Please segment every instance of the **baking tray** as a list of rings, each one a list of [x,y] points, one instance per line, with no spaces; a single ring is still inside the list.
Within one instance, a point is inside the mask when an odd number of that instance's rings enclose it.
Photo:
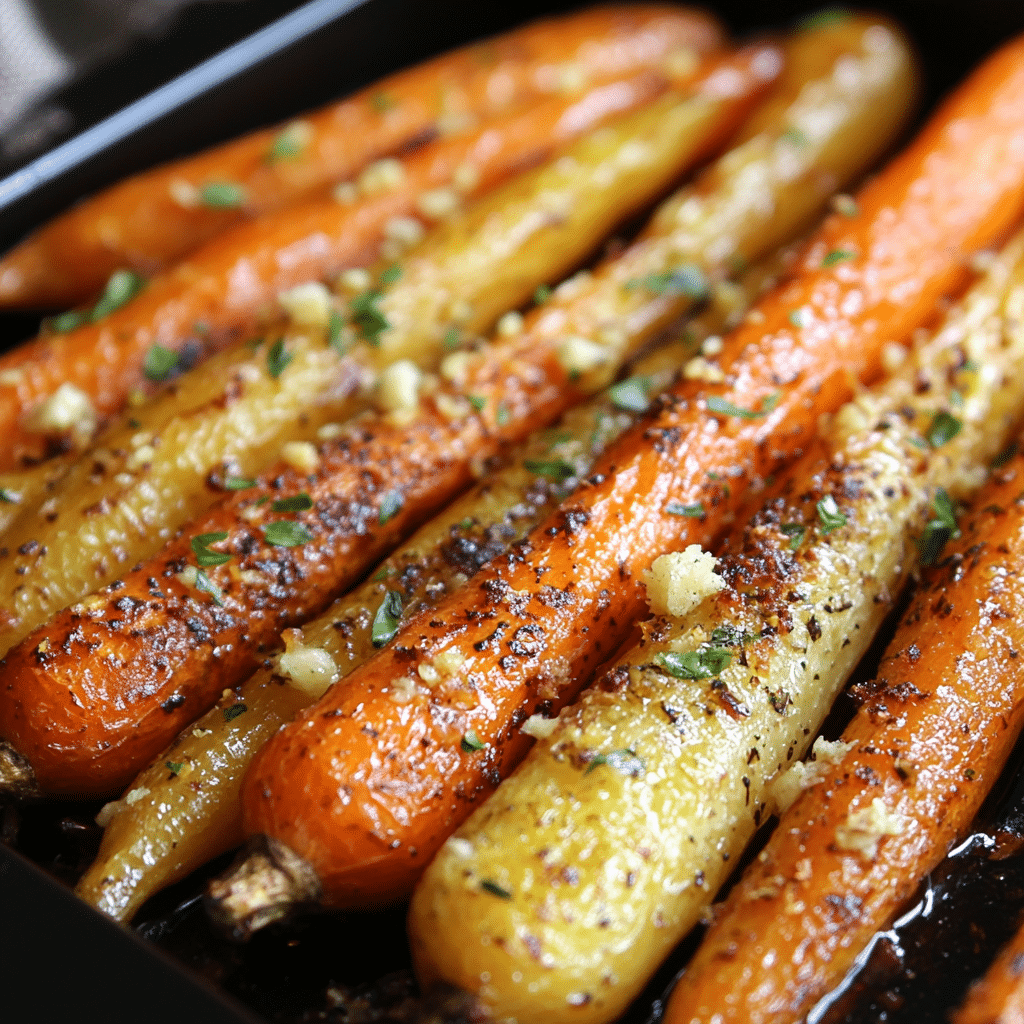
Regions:
[[[372,1019],[374,1002],[401,1002],[407,990],[402,908],[373,915],[324,916],[261,934],[247,948],[231,947],[208,931],[197,904],[202,879],[189,879],[151,901],[132,930],[113,924],[75,899],[65,884],[82,868],[97,837],[88,824],[96,806],[48,805],[0,814],[2,837],[18,833],[20,853],[0,843],[0,1020],[66,1023],[81,1018],[155,1023],[355,1020],[343,998],[362,984],[399,971],[358,1006]],[[120,109],[102,109],[111,97],[137,97],[130,54],[67,90],[68,105],[92,112],[89,125],[77,135],[6,173],[0,181],[0,251],[66,205],[129,173],[319,104],[417,60],[540,15],[581,5],[537,0],[501,5],[464,0],[315,0],[291,8],[281,17],[192,68],[186,67],[195,49],[181,44],[181,73]],[[959,861],[924,892],[922,906],[995,904],[1002,913],[980,924],[972,917],[970,943],[963,914],[930,915],[925,930],[900,932],[909,957],[916,946],[921,964],[918,988],[949,989],[953,961],[965,978],[982,970],[996,944],[1013,929],[1015,908],[1024,907],[1024,856],[990,865],[984,837],[966,846]],[[926,80],[922,115],[1000,41],[1024,29],[1024,5],[1015,0],[892,0],[870,5],[900,20],[917,44]],[[819,10],[822,4],[798,0],[751,4],[740,0],[720,0],[710,5],[738,35],[782,25]],[[1024,786],[1009,775],[983,815],[989,835],[1019,835],[1024,817]],[[851,1006],[847,1020],[893,1020],[909,1006],[917,1021],[943,1018],[913,1009],[915,996],[903,982]],[[628,1016],[639,1024],[657,1015],[658,997],[686,955],[680,952],[657,976]],[[0,349],[30,335],[37,323],[30,314],[0,314]],[[173,37],[161,52],[174,55]]]

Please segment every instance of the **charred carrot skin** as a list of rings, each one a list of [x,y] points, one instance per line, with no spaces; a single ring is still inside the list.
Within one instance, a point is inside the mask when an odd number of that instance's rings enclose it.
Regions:
[[[1016,1024],[1024,1018],[1024,987],[1021,967],[1024,962],[1024,930],[1020,930],[1002,950],[983,978],[973,983],[967,994],[963,1003],[952,1015],[953,1024]]]
[[[837,408],[850,394],[850,378],[877,376],[883,342],[904,337],[930,317],[937,299],[967,276],[961,256],[1000,237],[1021,214],[1024,153],[1018,143],[1024,88],[1024,39],[997,52],[939,111],[916,142],[860,193],[856,216],[831,218],[812,242],[793,282],[758,305],[756,317],[729,336],[721,363],[726,387],[705,399],[692,383],[670,392],[650,420],[624,437],[571,499],[506,558],[481,572],[465,592],[404,629],[393,648],[381,654],[272,739],[256,758],[242,790],[247,832],[269,834],[305,858],[319,874],[328,904],[378,903],[407,892],[438,846],[523,755],[527,741],[516,727],[527,715],[569,699],[599,662],[612,652],[643,607],[640,572],[666,550],[713,537],[749,481],[766,474],[806,445],[819,414]],[[462,658],[460,672],[434,691],[417,686],[415,673],[449,651]],[[701,502],[708,510],[704,522],[667,514],[666,504]],[[487,747],[470,753],[460,748],[460,739],[470,730]],[[828,253],[853,252],[857,258],[834,265]]]
[[[864,703],[841,738],[850,751],[784,814],[769,844],[740,881],[674,994],[665,1018],[673,1024],[717,1021],[786,1022],[801,1020],[817,999],[839,982],[874,932],[885,925],[968,827],[1003,766],[1024,721],[1024,685],[1016,658],[1024,640],[1024,507],[1021,503],[1024,460],[1018,459],[996,474],[977,498],[961,538],[925,578],[884,657],[877,679],[858,688]]]
[[[419,210],[434,200],[455,213],[466,199],[485,194],[519,169],[548,159],[556,146],[586,133],[609,117],[633,109],[664,91],[668,74],[651,72],[591,89],[578,99],[551,97],[511,115],[491,118],[472,133],[436,140],[392,167],[401,182],[375,195],[372,175],[366,185],[371,194],[353,206],[327,196],[238,226],[218,236],[181,263],[150,280],[139,296],[101,319],[64,333],[48,332],[0,357],[0,429],[9,442],[0,453],[0,472],[38,461],[68,442],[71,432],[47,433],[34,422],[34,410],[62,384],[71,383],[89,397],[96,421],[94,430],[138,395],[155,391],[162,376],[146,377],[147,357],[155,344],[190,365],[256,331],[274,308],[280,291],[311,280],[332,280],[341,270],[373,263],[398,256],[396,239],[385,240],[390,224],[425,231],[431,220]],[[701,70],[696,60],[687,76],[673,79],[682,87]],[[467,186],[456,191],[452,181],[457,174]],[[78,447],[89,438],[74,437]]]
[[[99,593],[63,611],[8,652],[0,666],[5,684],[0,694],[0,735],[33,764],[41,790],[82,795],[111,793],[124,784],[186,724],[207,708],[220,690],[246,678],[283,629],[314,616],[434,510],[471,483],[475,465],[555,418],[588,390],[595,390],[668,313],[681,311],[692,299],[677,294],[670,302],[654,301],[655,317],[640,317],[643,330],[610,339],[596,373],[583,373],[563,353],[564,308],[538,312],[538,332],[526,332],[466,360],[413,419],[380,416],[357,423],[353,430],[319,448],[316,467],[279,464],[263,474],[258,492],[229,494],[148,562],[143,562]],[[779,54],[771,44],[755,44],[720,63],[706,81],[727,70],[729,90],[688,100],[667,96],[650,110],[651,127],[681,140],[674,160],[696,160],[721,143],[779,69]],[[194,558],[193,538],[224,534],[221,545],[233,564],[209,571],[221,604],[180,576]],[[305,493],[311,510],[297,513],[302,539],[290,547],[264,539],[276,529],[275,501],[294,499]],[[642,292],[632,298],[641,311],[653,304]]]
[[[491,40],[474,44],[397,74],[288,125],[265,129],[205,152],[137,175],[80,204],[27,239],[0,261],[0,305],[65,307],[89,299],[116,269],[128,267],[146,276],[176,260],[234,223],[293,204],[318,189],[353,176],[366,163],[473,124],[477,118],[510,110],[515,104],[586,83],[621,77],[670,55],[679,63],[722,43],[721,29],[709,15],[684,9],[649,5],[600,7],[567,17],[537,22]]]

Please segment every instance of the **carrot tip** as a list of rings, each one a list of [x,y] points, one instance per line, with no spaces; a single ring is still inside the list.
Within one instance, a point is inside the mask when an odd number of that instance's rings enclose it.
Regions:
[[[304,904],[318,904],[322,894],[319,878],[308,862],[279,841],[265,835],[258,835],[251,838],[241,849],[235,861],[224,874],[209,883],[205,900],[207,913],[214,925],[227,937],[236,942],[245,942],[258,930],[289,915]]]

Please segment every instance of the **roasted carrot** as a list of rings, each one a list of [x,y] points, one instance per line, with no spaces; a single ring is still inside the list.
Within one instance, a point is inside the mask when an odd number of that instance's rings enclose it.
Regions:
[[[417,974],[425,984],[441,981],[472,993],[489,1018],[596,1024],[618,1017],[673,947],[703,915],[771,805],[774,776],[809,745],[850,672],[861,659],[921,553],[916,541],[926,528],[939,488],[955,499],[980,479],[1024,410],[1024,381],[1013,370],[1024,355],[1024,333],[1004,329],[1003,317],[1024,301],[1024,236],[1017,237],[934,337],[922,342],[891,378],[860,394],[776,486],[746,509],[710,573],[710,556],[676,552],[654,562],[646,587],[656,617],[643,624],[640,638],[579,700],[549,723],[521,766],[439,851],[416,889],[408,918]],[[493,885],[509,895],[496,900]]]
[[[1024,960],[1024,929],[1020,929],[1000,952],[997,958],[983,977],[971,985],[962,1005],[950,1016],[954,1024],[1017,1024],[1024,1019],[1024,985],[1022,979]]]
[[[506,559],[483,569],[470,587],[402,630],[393,648],[382,652],[271,740],[258,754],[242,787],[246,829],[272,836],[307,860],[321,880],[326,902],[336,905],[382,902],[405,894],[445,838],[525,752],[528,741],[514,726],[541,705],[563,703],[620,641],[643,607],[641,572],[665,550],[712,537],[753,478],[770,473],[805,445],[820,414],[837,408],[849,395],[853,379],[877,376],[884,342],[901,339],[932,316],[938,298],[962,284],[969,273],[963,255],[998,238],[1019,219],[1024,201],[1024,150],[1017,144],[1024,91],[1023,38],[995,54],[943,105],[913,145],[859,192],[858,206],[832,218],[812,240],[793,282],[763,301],[726,342],[720,365],[725,385],[703,396],[692,381],[668,393],[651,419],[623,437],[571,499]],[[434,691],[422,686],[415,672],[439,658],[460,667]],[[703,521],[666,513],[668,503],[705,504]],[[459,747],[468,731],[485,745],[470,754]]]
[[[666,1020],[673,1022],[796,1022],[841,979],[875,931],[885,926],[968,827],[1003,766],[1024,723],[1024,683],[1016,660],[1024,638],[1024,514],[1020,502],[1024,460],[1018,459],[997,473],[978,497],[973,514],[959,526],[963,536],[924,579],[881,663],[877,679],[858,688],[864,703],[841,737],[844,754],[815,775],[816,780],[782,816],[769,844],[740,880],[672,997]]]
[[[373,381],[395,360],[433,371],[451,346],[469,345],[504,313],[526,303],[537,287],[566,273],[588,255],[613,228],[653,200],[691,165],[722,143],[778,67],[775,49],[756,45],[727,57],[686,95],[669,94],[566,147],[548,163],[516,177],[436,228],[397,265],[374,267],[367,290],[336,297],[315,284],[311,314],[276,321],[265,336],[221,353],[173,382],[154,399],[120,417],[75,464],[41,506],[22,509],[0,548],[0,654],[58,610],[117,578],[122,571],[156,554],[177,528],[205,512],[223,492],[225,477],[251,477],[279,458],[287,443],[316,441],[320,428],[336,425],[374,403]],[[680,296],[669,296],[655,307],[662,312],[678,307]],[[725,209],[750,208],[755,195],[750,192]],[[800,198],[805,202],[822,193],[813,190]],[[754,238],[765,220],[753,221]],[[78,394],[72,385],[57,392]]]
[[[86,445],[91,433],[63,425],[48,429],[39,410],[60,385],[73,385],[88,397],[93,414],[90,422],[93,432],[130,400],[155,390],[167,378],[259,329],[282,291],[315,279],[332,281],[341,270],[401,257],[402,239],[414,240],[432,221],[457,212],[467,199],[487,193],[516,170],[548,159],[554,148],[593,129],[604,120],[649,101],[665,89],[668,76],[652,72],[589,89],[579,98],[551,97],[511,114],[489,119],[469,132],[435,141],[405,158],[371,165],[364,173],[366,195],[360,201],[340,202],[329,195],[240,225],[221,234],[180,263],[151,279],[137,296],[106,315],[61,332],[45,329],[39,338],[0,357],[0,429],[9,440],[0,456],[0,472],[37,461],[56,448]],[[690,79],[700,71],[699,61],[691,69]]]
[[[113,272],[127,268],[146,276],[182,257],[235,222],[290,205],[324,186],[353,177],[370,161],[406,150],[432,137],[460,132],[482,117],[511,110],[519,102],[620,77],[672,58],[679,66],[722,43],[721,31],[710,15],[684,9],[644,5],[599,7],[569,16],[537,22],[491,40],[473,44],[382,80],[349,98],[282,126],[267,128],[221,146],[132,177],[87,200],[32,235],[0,261],[0,305],[63,307],[91,299]]]

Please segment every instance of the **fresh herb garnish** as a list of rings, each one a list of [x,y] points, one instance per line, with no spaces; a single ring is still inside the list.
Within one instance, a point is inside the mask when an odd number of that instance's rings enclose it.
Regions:
[[[76,310],[71,310],[48,318],[43,321],[45,328],[54,333],[68,333],[78,328],[88,321],[88,312]]]
[[[248,489],[256,486],[257,481],[251,478],[237,477],[226,477],[223,484],[226,490],[233,491],[238,491]]]
[[[265,539],[270,545],[286,547],[296,547],[312,541],[313,537],[309,530],[301,524],[290,520],[279,520],[267,524],[263,529]]]
[[[486,406],[487,400],[485,397],[476,395],[467,395],[468,400],[476,411],[482,411]]]
[[[719,675],[730,664],[732,653],[720,647],[708,647],[697,651],[659,653],[656,657],[655,662],[670,675],[676,678],[695,680]]]
[[[211,567],[224,564],[231,560],[231,554],[210,550],[209,545],[228,539],[228,533],[222,531],[202,534],[192,538],[191,547],[199,566],[206,567]]]
[[[267,154],[267,162],[271,164],[281,161],[294,158],[301,154],[305,146],[305,137],[308,130],[307,126],[301,123],[294,123],[284,127],[275,138]]]
[[[150,380],[156,382],[165,380],[178,365],[178,355],[175,351],[156,344],[147,351],[143,366],[144,375]]]
[[[226,722],[230,722],[248,710],[247,706],[243,703],[238,703],[226,708],[222,709],[223,718]]]
[[[830,268],[842,262],[855,259],[856,253],[851,250],[841,249],[833,250],[826,254],[822,261],[822,268]]]
[[[712,643],[728,646],[742,646],[749,642],[759,639],[759,635],[747,632],[733,625],[729,624],[712,629],[711,637]]]
[[[208,183],[199,190],[198,195],[200,202],[209,208],[228,209],[241,207],[246,201],[246,192],[240,185],[232,182],[223,181]]]
[[[397,490],[392,490],[387,492],[382,496],[378,513],[378,521],[379,525],[383,525],[396,515],[403,505],[403,496],[401,492]]]
[[[809,140],[806,134],[798,128],[792,127],[782,134],[781,138],[785,141],[795,146],[802,147],[806,146]]]
[[[622,748],[603,754],[598,754],[590,761],[584,774],[589,774],[600,766],[606,765],[634,778],[638,776],[640,772],[646,770],[646,765],[643,759],[637,755],[636,751],[631,748]]]
[[[497,883],[489,879],[485,879],[480,881],[480,889],[502,899],[511,900],[513,897],[512,893],[505,889]]]
[[[384,270],[380,275],[379,282],[381,286],[388,286],[398,281],[402,276],[403,271],[401,266],[397,265],[392,265]]]
[[[540,475],[557,482],[565,481],[574,475],[576,471],[572,464],[563,460],[532,460],[528,459],[523,462],[524,468],[529,472]]]
[[[500,403],[496,411],[495,417],[496,423],[499,427],[507,426],[510,421],[511,416],[509,408],[506,403]]]
[[[379,290],[371,289],[352,298],[349,303],[349,313],[351,322],[359,334],[372,346],[379,347],[381,334],[391,326],[390,322],[377,304],[383,296]]]
[[[710,295],[710,288],[707,278],[701,269],[695,265],[688,264],[671,271],[651,274],[641,278],[632,279],[626,282],[626,289],[643,288],[655,294],[679,294],[695,300],[704,300]]]
[[[918,542],[922,564],[927,566],[935,563],[948,540],[959,536],[959,531],[952,502],[947,491],[940,487],[936,492],[933,502],[935,517],[926,524],[924,531]]]
[[[802,19],[798,22],[796,28],[800,31],[806,31],[844,22],[850,19],[851,15],[849,11],[841,7],[825,8]]]
[[[371,640],[374,647],[381,648],[391,641],[398,631],[402,613],[402,601],[401,592],[389,589],[375,615],[371,629]]]
[[[541,284],[535,290],[533,296],[533,301],[535,305],[542,305],[549,299],[552,293],[552,290],[550,286],[546,284]]]
[[[286,350],[283,338],[278,338],[271,346],[267,354],[267,370],[272,379],[277,379],[292,360],[294,356]]]
[[[691,504],[684,504],[674,501],[667,503],[664,507],[665,512],[669,514],[693,518],[703,518],[707,514],[703,503],[699,502]]]
[[[172,775],[177,776],[181,771],[184,766],[183,762],[166,761],[165,764],[166,768],[170,771]]]
[[[848,521],[847,515],[841,511],[832,495],[825,495],[816,505],[817,511],[822,533],[826,535],[846,525]]]
[[[1007,464],[1016,455],[1018,448],[1017,442],[1012,442],[994,457],[990,464],[991,469],[997,469]]]
[[[803,524],[795,523],[786,523],[779,525],[780,532],[789,537],[789,549],[794,552],[800,547],[806,535],[807,528]]]
[[[0,503],[11,504],[18,503],[20,500],[20,495],[5,488],[0,488]]]
[[[751,410],[742,408],[716,395],[709,396],[706,400],[706,406],[708,410],[716,414],[737,417],[749,420],[754,420],[764,416],[775,408],[779,401],[780,397],[778,393],[774,393],[763,399],[760,410]]]
[[[276,512],[292,512],[307,511],[313,508],[313,500],[307,492],[301,492],[295,495],[281,499],[275,500],[271,506],[271,511]]]
[[[118,270],[111,275],[106,284],[102,294],[89,315],[89,319],[94,322],[122,307],[141,291],[146,283],[146,279],[135,273],[127,270]]]
[[[650,380],[642,376],[634,376],[623,380],[608,389],[607,394],[609,399],[615,407],[623,411],[639,413],[646,412],[650,405],[649,391],[650,387]]]
[[[939,448],[946,444],[958,435],[962,428],[962,421],[945,411],[939,411],[935,415],[925,434],[926,439],[932,448]]]
[[[463,736],[460,742],[461,749],[466,752],[476,752],[484,749],[486,746],[473,731],[467,731]]]
[[[461,333],[457,327],[452,326],[448,328],[443,339],[443,345],[445,349],[449,351],[457,349],[461,343]]]
[[[345,322],[344,317],[336,310],[332,309],[329,315],[329,320],[327,336],[328,344],[343,356],[347,350],[346,339],[344,334]]]
[[[213,602],[219,606],[224,606],[223,594],[219,587],[210,579],[201,568],[196,573],[195,588],[210,595]]]
[[[380,113],[384,113],[396,106],[396,101],[387,93],[382,91],[373,94],[371,98],[371,104],[376,112]]]

